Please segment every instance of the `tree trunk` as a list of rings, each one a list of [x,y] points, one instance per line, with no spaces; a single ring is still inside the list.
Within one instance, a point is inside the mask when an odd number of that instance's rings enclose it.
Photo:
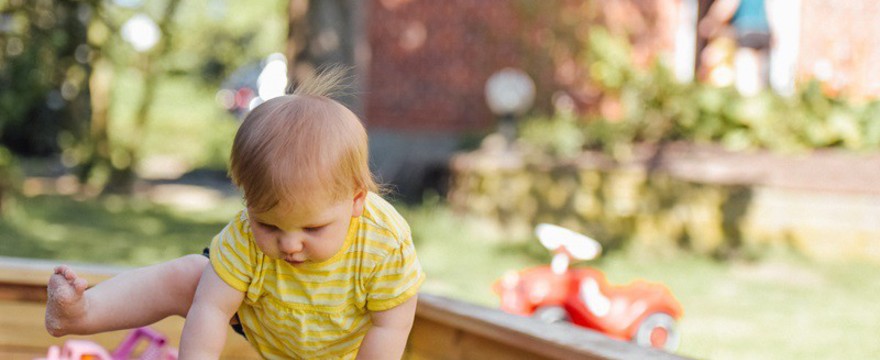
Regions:
[[[143,140],[158,86],[158,79],[163,71],[154,65],[161,59],[167,56],[170,51],[170,46],[172,35],[169,29],[181,0],[170,0],[158,24],[161,35],[156,46],[146,57],[142,72],[145,78],[144,87],[144,93],[137,108],[134,131],[136,135],[132,142],[122,148],[128,163],[112,167],[110,178],[103,191],[113,193],[130,193],[133,189],[134,182],[136,177],[134,172],[140,162]]]
[[[89,81],[91,109],[91,121],[89,133],[88,148],[89,155],[79,168],[78,175],[80,182],[86,183],[97,168],[110,168],[110,145],[108,131],[108,113],[110,105],[110,91],[112,87],[114,72],[113,65],[99,53],[92,65],[92,71]]]
[[[356,49],[360,47],[365,49],[366,37],[363,24],[364,2],[359,0],[322,0],[318,1],[298,0],[290,0],[288,9],[289,13],[289,24],[287,44],[288,76],[291,84],[295,87],[298,82],[313,76],[318,68],[329,65],[342,65],[352,69],[354,73],[352,86],[356,90],[342,95],[338,100],[348,106],[356,113],[361,113],[362,105],[356,96],[363,72],[366,56],[357,56]]]

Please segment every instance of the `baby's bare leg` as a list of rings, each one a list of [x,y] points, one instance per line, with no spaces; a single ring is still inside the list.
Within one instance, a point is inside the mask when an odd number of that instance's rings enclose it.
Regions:
[[[86,290],[87,283],[66,266],[58,266],[49,281],[47,308],[45,321],[48,332],[54,336],[63,336],[69,334],[88,334],[146,326],[172,315],[185,316],[190,308],[194,294],[203,270],[208,263],[208,259],[200,255],[189,255],[165,263],[127,271]]]

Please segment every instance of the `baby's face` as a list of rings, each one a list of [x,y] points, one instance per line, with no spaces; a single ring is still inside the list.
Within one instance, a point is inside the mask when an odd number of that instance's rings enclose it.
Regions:
[[[332,202],[319,206],[313,211],[306,211],[283,206],[278,206],[266,212],[256,212],[248,207],[248,217],[257,246],[266,254],[272,258],[284,260],[293,265],[321,262],[329,259],[338,253],[343,245],[349,228],[351,218],[359,216],[363,213],[365,194],[362,192],[338,202]]]

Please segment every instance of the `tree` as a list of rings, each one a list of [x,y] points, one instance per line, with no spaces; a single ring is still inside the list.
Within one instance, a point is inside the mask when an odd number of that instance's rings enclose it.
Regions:
[[[84,181],[100,170],[111,174],[108,189],[124,191],[131,187],[132,170],[137,163],[139,143],[124,146],[122,154],[114,162],[108,130],[108,119],[115,68],[127,61],[130,54],[110,47],[119,44],[120,19],[130,11],[121,11],[108,2],[98,0],[84,1],[55,0],[51,1],[9,1],[3,11],[3,37],[0,41],[0,48],[12,50],[0,53],[0,81],[5,84],[0,90],[0,113],[6,114],[0,119],[0,133],[4,143],[17,152],[26,155],[50,155],[65,150],[65,159],[72,163],[80,163],[79,177]],[[162,34],[155,47],[142,56],[139,68],[145,80],[145,91],[138,106],[137,131],[141,131],[147,123],[160,69],[155,64],[157,60],[167,55],[171,34],[168,28],[181,0],[169,0],[157,26]]]
[[[27,155],[45,155],[57,153],[61,150],[59,139],[63,142],[71,142],[84,136],[89,117],[88,102],[89,91],[88,80],[90,69],[89,59],[92,55],[92,50],[86,43],[86,25],[90,4],[74,1],[5,1],[0,6],[0,50],[0,92],[0,137],[3,143],[17,153]]]
[[[112,71],[104,59],[98,59],[95,73],[93,75],[94,85],[98,87],[93,95],[92,106],[96,110],[92,119],[92,155],[83,167],[88,175],[96,165],[110,164],[110,175],[104,190],[110,192],[130,192],[135,178],[134,171],[140,160],[140,153],[143,136],[138,136],[131,142],[120,146],[119,160],[114,162],[113,155],[107,151],[109,147],[107,121],[107,110],[109,106],[110,93],[109,88]],[[181,0],[169,0],[163,10],[157,24],[159,37],[155,45],[141,53],[135,54],[138,65],[136,69],[141,72],[144,83],[143,87],[144,91],[138,102],[134,128],[136,134],[144,133],[152,110],[152,106],[158,87],[159,75],[166,70],[156,64],[170,53],[173,33],[170,29],[174,17],[180,4]],[[109,19],[104,19],[107,25]],[[100,45],[106,46],[106,42]]]

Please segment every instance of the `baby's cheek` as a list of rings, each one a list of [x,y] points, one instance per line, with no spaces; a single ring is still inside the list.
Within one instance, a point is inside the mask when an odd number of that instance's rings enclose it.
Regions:
[[[271,256],[277,252],[274,249],[273,243],[271,235],[263,231],[255,230],[253,234],[255,242],[262,252],[266,254]]]

